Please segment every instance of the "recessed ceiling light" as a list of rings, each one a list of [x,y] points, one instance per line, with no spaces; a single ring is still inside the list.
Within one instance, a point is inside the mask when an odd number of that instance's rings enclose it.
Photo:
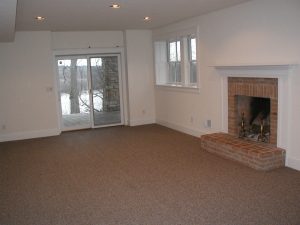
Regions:
[[[118,4],[113,4],[109,6],[114,9],[119,9],[120,7],[120,5]]]
[[[34,18],[38,21],[42,21],[45,20],[45,17],[41,16],[38,16]]]
[[[144,21],[146,21],[146,22],[151,20],[151,18],[147,16],[145,18],[144,16]]]

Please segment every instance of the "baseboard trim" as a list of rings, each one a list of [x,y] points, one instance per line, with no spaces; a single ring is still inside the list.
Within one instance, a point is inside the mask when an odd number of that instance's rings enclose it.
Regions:
[[[44,137],[55,136],[60,135],[61,131],[58,129],[50,129],[48,130],[41,130],[22,132],[10,133],[8,134],[0,135],[0,142],[3,142],[21,140],[30,139]]]
[[[144,125],[151,124],[155,123],[155,119],[151,118],[149,119],[142,119],[130,120],[130,121],[129,125],[131,126],[135,126]]]
[[[201,131],[201,130],[184,126],[166,121],[158,119],[156,121],[157,125],[158,124],[169,128],[175,130],[197,137],[200,137],[202,135],[208,134],[208,132]]]
[[[287,157],[286,162],[286,166],[296,170],[300,171],[300,159],[298,159]]]

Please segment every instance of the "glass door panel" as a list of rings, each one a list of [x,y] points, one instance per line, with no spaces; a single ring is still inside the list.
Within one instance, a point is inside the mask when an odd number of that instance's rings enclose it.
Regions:
[[[91,83],[92,93],[93,113],[94,127],[121,124],[121,114],[120,87],[119,83],[120,79],[119,62],[119,55],[110,55],[108,56],[104,56],[94,57],[90,58]]]
[[[62,130],[70,130],[87,128],[91,126],[90,113],[89,84],[88,86],[88,59],[80,56],[76,57],[69,56],[71,57],[60,57],[56,59],[59,79],[60,94],[60,98],[62,117]]]

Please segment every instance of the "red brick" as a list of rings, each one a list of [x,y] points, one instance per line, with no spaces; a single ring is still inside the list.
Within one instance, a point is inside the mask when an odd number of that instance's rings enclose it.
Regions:
[[[241,163],[252,168],[265,171],[270,170],[276,168],[283,167],[285,163],[285,150],[266,143],[260,143],[247,141],[228,134],[222,133],[215,133],[213,134],[203,135],[201,138],[201,148],[207,151],[218,155]]]

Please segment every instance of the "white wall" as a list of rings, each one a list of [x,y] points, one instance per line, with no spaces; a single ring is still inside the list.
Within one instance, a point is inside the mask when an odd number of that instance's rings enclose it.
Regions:
[[[56,92],[56,73],[54,65],[54,52],[72,52],[73,54],[81,52],[88,52],[95,53],[115,50],[119,48],[123,53],[123,79],[127,82],[126,71],[126,60],[124,46],[124,35],[123,31],[102,31],[80,32],[55,32],[43,31],[39,32],[17,32],[15,41],[11,43],[0,43],[0,141],[14,140],[54,135],[60,134],[59,115]],[[128,57],[129,84],[130,88],[129,94],[130,98],[130,104],[127,103],[127,92],[125,96],[125,104],[131,107],[125,110],[130,112],[130,117],[131,125],[135,125],[155,122],[154,115],[153,70],[152,47],[152,35],[151,31],[127,31]],[[125,120],[128,117],[125,113]]]
[[[226,64],[232,65],[241,64],[270,64],[293,63],[300,63],[300,41],[299,43],[300,31],[299,27],[300,21],[300,0],[254,0],[249,2],[215,12],[165,27],[154,31],[154,36],[159,36],[165,33],[173,32],[194,26],[198,26],[199,32],[200,70],[200,81],[201,85],[199,93],[189,93],[159,89],[156,89],[156,117],[158,122],[188,133],[196,135],[200,135],[205,133],[222,131],[222,78],[211,65]],[[293,74],[289,75],[288,80],[289,86],[288,90],[290,98],[285,100],[288,102],[289,116],[285,119],[288,124],[288,139],[286,147],[287,153],[287,165],[300,170],[300,140],[297,134],[300,127],[300,104],[298,98],[300,95],[300,71],[298,67]],[[204,127],[204,121],[208,119],[212,119],[212,128],[208,129]]]
[[[54,85],[54,81],[52,59],[50,32],[17,32],[13,43],[0,43],[0,136],[0,141],[19,139],[43,136],[54,135],[58,134],[58,118],[56,112],[56,103],[55,94],[53,89]]]
[[[54,51],[54,55],[73,55],[96,54],[101,54],[116,53],[121,55],[121,66],[120,64],[121,72],[121,80],[123,100],[123,108],[124,112],[123,116],[125,125],[129,125],[128,107],[127,84],[126,64],[126,60],[124,46],[124,36],[123,31],[87,31],[81,32],[52,32],[52,48]]]
[[[152,36],[152,32],[148,30],[127,30],[125,34],[126,36],[126,44],[128,72],[128,85],[129,107],[130,125],[134,126],[135,125],[147,124],[155,122],[155,114],[154,91],[154,82],[153,53]]]
[[[77,49],[100,48],[104,48],[123,47],[124,43],[123,38],[123,31],[86,31],[84,32],[52,32],[52,49],[56,50],[59,49]]]

